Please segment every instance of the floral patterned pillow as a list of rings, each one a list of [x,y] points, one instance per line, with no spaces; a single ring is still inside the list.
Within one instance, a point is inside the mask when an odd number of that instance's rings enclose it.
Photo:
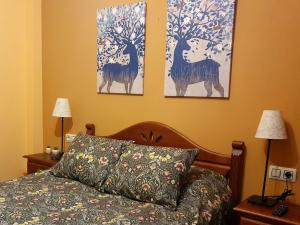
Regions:
[[[188,177],[187,183],[183,186],[181,194],[178,201],[178,206],[177,210],[180,211],[183,209],[187,209],[191,212],[197,208],[198,224],[228,224],[224,222],[227,215],[232,212],[232,192],[229,186],[228,180],[225,177],[218,173],[208,169],[193,167],[193,165],[187,177]]]
[[[186,176],[195,157],[199,151],[198,149],[184,149],[164,147],[145,146],[141,145],[131,144],[127,148],[123,153],[115,167],[114,171],[109,175],[103,186],[106,192],[114,194],[118,194],[141,201],[154,203],[166,206],[172,209],[175,209],[177,205],[177,200],[180,194],[183,178]]]
[[[112,168],[118,160],[124,148],[127,145],[132,142],[99,137],[79,133],[69,147],[67,152],[63,156],[59,163],[58,163],[51,169],[51,173],[55,176],[77,180],[87,185],[101,189],[101,187],[110,172]]]

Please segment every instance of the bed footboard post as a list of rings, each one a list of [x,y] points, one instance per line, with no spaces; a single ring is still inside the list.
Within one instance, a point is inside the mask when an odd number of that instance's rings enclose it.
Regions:
[[[231,168],[229,178],[229,183],[233,193],[232,200],[233,206],[235,206],[241,201],[242,187],[244,171],[244,169],[245,147],[244,142],[238,141],[233,141],[232,143]]]
[[[93,124],[86,124],[86,134],[90,135],[95,136],[95,125]]]

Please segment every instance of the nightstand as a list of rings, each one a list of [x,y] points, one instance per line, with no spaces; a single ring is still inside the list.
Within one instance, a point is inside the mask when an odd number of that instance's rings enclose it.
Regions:
[[[245,201],[241,202],[238,206],[234,208],[234,212],[238,214],[240,217],[240,225],[268,225],[266,224],[274,225],[300,225],[300,206],[291,204],[288,204],[288,211],[285,215],[281,217],[275,216],[272,215],[272,212],[276,206],[272,208],[270,207],[261,206],[249,203],[246,199]]]
[[[58,161],[59,160],[53,160],[49,154],[43,153],[37,153],[39,154],[26,155],[22,157],[27,159],[27,174],[29,174],[37,172],[41,170],[46,170],[50,168],[55,165]]]

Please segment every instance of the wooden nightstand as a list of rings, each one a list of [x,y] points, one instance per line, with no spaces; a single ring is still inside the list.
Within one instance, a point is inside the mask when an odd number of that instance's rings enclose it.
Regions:
[[[50,168],[55,165],[58,161],[59,160],[53,160],[49,154],[43,153],[39,153],[37,154],[27,155],[23,156],[23,158],[27,158],[27,174],[29,174],[37,172],[41,170],[46,170]]]
[[[300,206],[295,205],[291,204],[288,204],[288,211],[285,215],[281,217],[274,216],[273,217],[272,212],[274,208],[265,207],[252,204],[246,200],[242,202],[238,205],[238,206],[234,208],[234,212],[238,214],[240,217],[240,225],[265,225],[269,224],[274,225],[300,225]]]

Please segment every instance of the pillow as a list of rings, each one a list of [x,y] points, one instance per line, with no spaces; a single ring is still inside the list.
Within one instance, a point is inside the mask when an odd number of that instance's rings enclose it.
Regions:
[[[166,206],[172,209],[175,209],[177,205],[177,200],[179,196],[182,183],[184,178],[188,172],[193,161],[199,150],[197,149],[184,149],[164,147],[147,146],[132,144],[130,144],[121,156],[112,173],[108,177],[103,186],[105,191],[112,194],[118,194],[141,201],[154,203]]]
[[[97,189],[101,189],[103,183],[107,177],[110,171],[114,165],[118,160],[125,146],[132,142],[118,140],[87,135],[85,134],[79,133],[69,147],[67,152],[63,156],[59,163],[58,163],[51,169],[51,173],[55,176],[77,180],[85,184],[93,187],[97,186]]]
[[[211,170],[202,168],[192,168],[187,176],[189,178],[186,184],[182,187],[182,191],[180,196],[178,202],[177,212],[187,210],[195,215],[195,219],[197,219],[197,224],[225,224],[225,218],[228,218],[227,215],[232,212],[232,192],[229,186],[226,178],[220,174]]]

